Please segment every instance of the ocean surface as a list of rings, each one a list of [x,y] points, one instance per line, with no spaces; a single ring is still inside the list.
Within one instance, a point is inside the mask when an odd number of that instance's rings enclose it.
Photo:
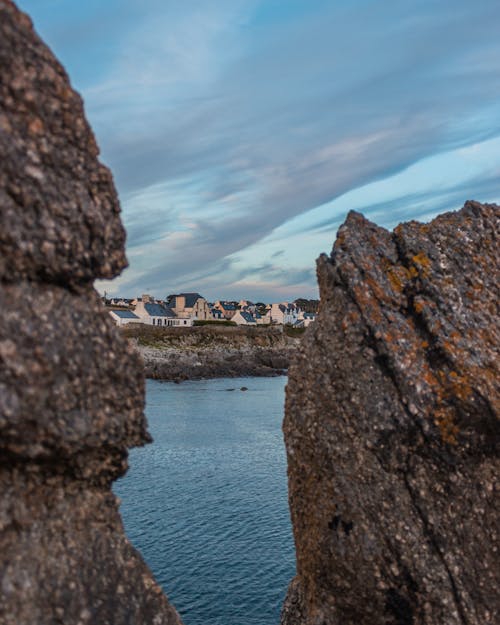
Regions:
[[[287,503],[286,461],[281,429],[286,377],[270,378],[236,378],[184,382],[180,384],[148,380],[146,412],[154,443],[130,452],[130,472],[115,484],[115,492],[122,500],[121,511],[128,536],[144,558],[187,625],[277,625],[286,589],[295,571],[294,549]]]

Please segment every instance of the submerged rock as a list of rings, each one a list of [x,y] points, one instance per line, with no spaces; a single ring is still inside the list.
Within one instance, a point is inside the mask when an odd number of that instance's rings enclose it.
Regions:
[[[173,625],[181,623],[140,556],[126,539],[111,484],[127,469],[127,448],[150,441],[143,412],[144,400],[143,366],[139,356],[115,328],[92,286],[94,278],[113,277],[125,266],[124,231],[119,218],[119,204],[109,171],[97,161],[98,148],[83,114],[82,100],[71,88],[64,70],[34,32],[31,21],[8,0],[0,1],[0,307],[0,624],[7,625],[155,623]]]
[[[317,264],[322,306],[317,321],[306,333],[299,354],[289,370],[284,428],[288,459],[289,497],[297,554],[297,575],[290,588],[282,615],[282,625],[482,625],[499,622],[498,497],[495,493],[498,471],[499,413],[499,263],[498,246],[499,206],[467,202],[461,211],[440,216],[427,225],[414,222],[399,225],[392,234],[352,212],[340,229],[331,257],[321,256]]]

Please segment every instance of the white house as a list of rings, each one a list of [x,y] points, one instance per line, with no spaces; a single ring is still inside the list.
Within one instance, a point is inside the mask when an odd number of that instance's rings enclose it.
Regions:
[[[297,305],[293,303],[284,302],[282,303],[273,303],[271,306],[270,315],[272,323],[281,324],[295,324],[301,311]]]
[[[298,316],[298,317],[297,321],[295,325],[299,327],[307,327],[316,319],[316,315],[314,313],[310,313],[304,312],[301,311]]]
[[[257,321],[251,313],[244,311],[238,310],[233,316],[231,320],[238,325],[253,326],[257,326]]]
[[[110,310],[109,312],[112,318],[118,326],[126,325],[132,323],[141,323],[141,319],[133,312],[130,310]]]
[[[191,326],[193,321],[189,318],[180,319],[170,307],[154,302],[153,298],[149,295],[144,294],[137,302],[134,312],[140,319],[142,323],[157,326]]]

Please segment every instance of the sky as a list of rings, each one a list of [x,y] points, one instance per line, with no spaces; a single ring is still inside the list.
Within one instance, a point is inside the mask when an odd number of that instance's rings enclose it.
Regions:
[[[19,0],[19,6],[30,14],[37,30],[67,69],[73,86],[83,95],[87,115],[101,148],[101,160],[112,169],[120,198],[127,235],[128,268],[116,280],[97,283],[99,291],[131,298],[145,292],[160,298],[177,291],[198,291],[208,299],[251,299],[255,301],[289,301],[299,297],[317,297],[315,260],[321,252],[330,253],[339,226],[352,208],[388,229],[411,218],[426,222],[440,212],[459,209],[468,198],[491,203],[500,201],[500,4],[499,0],[152,0]]]

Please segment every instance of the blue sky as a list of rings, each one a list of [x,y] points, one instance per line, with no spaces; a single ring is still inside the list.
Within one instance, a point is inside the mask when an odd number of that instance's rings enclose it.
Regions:
[[[84,97],[86,112],[100,144],[102,161],[112,168],[121,200],[130,267],[116,280],[97,285],[108,293],[131,296],[147,291],[158,297],[181,290],[201,292],[205,297],[277,301],[316,296],[315,257],[331,250],[337,229],[352,208],[379,224],[390,228],[405,219],[427,220],[442,211],[459,209],[465,200],[500,201],[500,1],[492,0],[182,0],[21,0],[18,5],[30,14],[37,29],[68,70],[73,85]]]

